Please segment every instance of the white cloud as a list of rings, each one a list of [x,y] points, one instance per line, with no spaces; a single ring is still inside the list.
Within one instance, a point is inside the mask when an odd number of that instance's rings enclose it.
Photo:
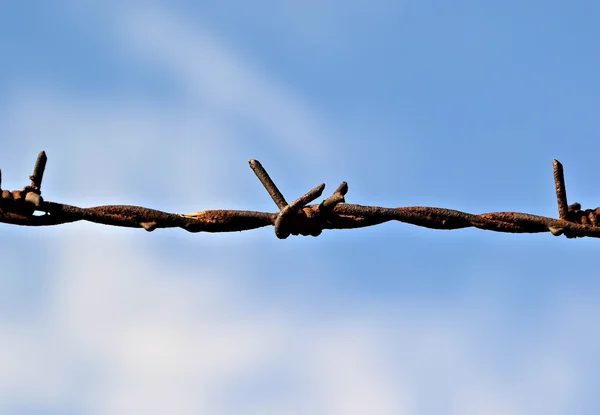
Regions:
[[[327,126],[325,120],[313,111],[309,103],[300,97],[299,92],[293,92],[266,70],[239,51],[226,44],[224,40],[198,22],[193,23],[167,9],[140,8],[120,14],[120,30],[132,54],[147,59],[158,67],[166,68],[188,97],[197,102],[208,103],[221,111],[231,121],[245,125],[252,125],[264,134],[264,145],[271,146],[277,151],[285,151],[309,161],[320,161],[330,149],[330,144],[337,141],[333,130]]]
[[[107,99],[90,100],[54,92],[41,91],[35,92],[23,91],[14,97],[10,112],[4,115],[0,133],[13,137],[12,145],[5,150],[14,156],[7,159],[3,167],[6,188],[21,188],[31,171],[37,151],[45,150],[49,156],[43,188],[44,194],[52,200],[81,205],[106,204],[146,204],[164,209],[199,210],[206,198],[216,200],[228,192],[233,195],[239,186],[227,167],[243,163],[244,156],[236,150],[233,130],[207,111],[198,116],[192,116],[186,111],[176,111],[147,104],[134,100],[112,102]]]
[[[556,346],[556,339],[577,334],[577,323],[590,309],[580,310],[564,304],[570,312],[548,322],[548,329],[533,337],[502,340],[503,345],[514,344],[514,353],[505,363],[485,347],[493,330],[482,326],[488,320],[474,316],[478,310],[467,307],[461,310],[425,304],[381,309],[364,304],[347,309],[344,316],[324,315],[316,320],[285,306],[256,308],[238,276],[232,274],[226,262],[216,260],[199,266],[150,255],[139,243],[141,239],[128,233],[95,235],[82,240],[80,232],[71,232],[56,249],[55,281],[37,315],[19,323],[0,321],[3,348],[0,354],[0,404],[17,400],[38,407],[68,405],[73,402],[92,413],[162,413],[175,410],[179,413],[239,413],[241,407],[248,413],[362,414],[369,411],[380,414],[413,413],[561,413],[572,401],[586,362],[568,360],[578,352],[575,340],[568,349]],[[260,378],[273,367],[278,377]],[[510,330],[500,330],[497,336],[510,335]],[[282,391],[280,384],[288,382],[288,389]],[[545,351],[537,348],[542,344],[550,345]]]
[[[180,186],[190,188],[190,182],[200,195],[205,190],[223,189],[222,182],[236,182],[227,173],[233,163],[251,178],[245,162],[250,158],[270,157],[287,166],[296,162],[299,167],[327,165],[326,160],[342,157],[339,148],[332,153],[332,148],[339,140],[326,118],[315,112],[298,91],[294,91],[201,24],[194,24],[170,10],[152,7],[120,8],[94,6],[87,10],[89,16],[102,9],[104,15],[101,22],[109,35],[116,38],[114,46],[123,47],[117,54],[154,70],[162,70],[181,94],[177,103],[148,102],[125,93],[119,97],[67,93],[57,85],[50,86],[39,83],[13,85],[9,95],[10,103],[0,118],[3,131],[13,138],[12,152],[48,150],[51,167],[57,152],[63,159],[60,165],[66,168],[61,177],[61,186],[77,192],[82,188],[94,187],[97,198],[84,199],[82,203],[100,203],[108,197],[120,198],[119,186],[124,185],[129,192],[135,185],[138,195],[162,185],[163,189],[154,191],[158,199],[165,199],[176,180],[189,179]],[[184,205],[200,199],[187,192],[179,195],[179,203]],[[239,190],[231,188],[231,194]],[[214,199],[214,193],[206,197]]]

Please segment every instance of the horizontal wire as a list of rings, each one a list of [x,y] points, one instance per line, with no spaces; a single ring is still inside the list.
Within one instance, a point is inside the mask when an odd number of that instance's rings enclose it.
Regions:
[[[2,191],[0,199],[0,222],[10,224],[26,226],[47,226],[64,224],[83,220],[105,225],[136,228],[152,231],[159,228],[180,228],[190,232],[229,232],[250,230],[274,225],[277,238],[284,239],[291,235],[318,235],[325,229],[348,229],[368,227],[391,221],[396,221],[433,229],[452,230],[472,227],[491,231],[513,233],[533,233],[550,232],[556,236],[564,234],[567,238],[582,237],[600,237],[600,228],[599,224],[600,208],[593,210],[582,210],[578,203],[567,206],[567,202],[562,163],[553,160],[555,185],[560,219],[516,212],[496,212],[475,214],[444,208],[416,206],[391,208],[344,203],[348,187],[344,181],[332,195],[319,204],[307,205],[321,195],[325,185],[320,185],[288,204],[283,196],[262,165],[257,160],[251,160],[250,165],[265,188],[280,209],[278,213],[237,210],[208,210],[185,214],[170,213],[139,206],[121,205],[110,205],[85,208],[52,202],[44,201],[41,196],[41,184],[47,158],[45,153],[41,151],[36,162],[30,184],[20,191]]]

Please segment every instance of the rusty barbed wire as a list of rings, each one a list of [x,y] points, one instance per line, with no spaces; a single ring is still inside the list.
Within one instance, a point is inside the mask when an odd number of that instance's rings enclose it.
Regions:
[[[160,228],[181,228],[190,232],[228,232],[249,230],[274,225],[276,237],[284,239],[291,235],[318,236],[325,229],[347,229],[371,226],[391,221],[397,221],[428,228],[450,230],[472,227],[499,232],[518,233],[531,233],[550,232],[556,236],[564,235],[568,238],[583,237],[600,237],[600,208],[582,210],[579,203],[567,204],[563,167],[557,160],[553,161],[554,177],[559,215],[559,219],[517,212],[498,212],[474,214],[450,209],[418,206],[391,208],[344,203],[348,185],[343,181],[333,194],[318,204],[308,205],[323,194],[325,184],[321,184],[289,204],[258,160],[249,160],[250,166],[279,209],[279,213],[233,210],[208,210],[185,214],[170,213],[138,206],[122,205],[111,205],[86,208],[46,201],[41,197],[41,184],[47,160],[46,154],[42,151],[38,155],[31,178],[31,184],[18,191],[2,190],[0,201],[0,222],[25,226],[46,226],[64,224],[82,220],[107,225],[140,228],[150,231]]]

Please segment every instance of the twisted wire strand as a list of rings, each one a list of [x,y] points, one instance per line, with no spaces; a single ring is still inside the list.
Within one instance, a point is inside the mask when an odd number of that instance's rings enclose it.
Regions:
[[[418,206],[390,208],[345,203],[345,196],[348,190],[348,184],[343,181],[333,194],[318,204],[308,205],[322,195],[325,185],[321,184],[289,204],[258,160],[249,160],[250,166],[279,209],[277,213],[237,210],[208,210],[185,214],[170,213],[138,206],[122,205],[111,205],[83,208],[44,200],[41,195],[41,184],[47,160],[46,154],[42,151],[37,158],[31,179],[31,184],[18,191],[2,190],[0,201],[0,222],[25,226],[47,226],[64,224],[83,220],[105,225],[138,228],[150,231],[160,228],[181,228],[190,232],[229,232],[249,230],[274,225],[276,236],[282,240],[291,235],[318,236],[325,229],[351,229],[377,225],[390,221],[397,221],[427,228],[450,230],[472,227],[491,231],[513,233],[534,233],[549,232],[556,236],[564,235],[568,238],[583,237],[600,237],[600,208],[582,210],[579,202],[568,205],[562,163],[553,160],[554,176],[559,215],[558,219],[518,212],[498,212],[475,214],[444,208]]]

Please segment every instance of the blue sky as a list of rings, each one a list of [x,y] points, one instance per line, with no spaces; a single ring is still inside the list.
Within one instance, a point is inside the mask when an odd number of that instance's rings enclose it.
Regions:
[[[49,155],[42,193],[47,200],[79,205],[134,204],[181,213],[218,208],[274,211],[276,207],[246,164],[251,157],[261,161],[289,201],[324,181],[330,194],[343,179],[349,183],[348,203],[388,206],[433,205],[476,213],[512,210],[557,217],[551,162],[555,157],[564,164],[569,200],[590,209],[599,206],[596,155],[600,149],[596,108],[600,91],[597,46],[600,6],[589,2],[372,1],[368,2],[262,1],[243,3],[75,1],[19,2],[10,0],[0,3],[0,164],[3,188],[22,189],[41,149]],[[180,230],[141,231],[80,223],[35,229],[2,225],[0,295],[0,412],[8,414],[202,413],[217,414],[551,414],[599,412],[600,359],[597,241],[540,235],[509,235],[476,230],[438,231],[394,223],[361,230],[324,232],[319,238],[276,239],[272,228],[232,234],[189,234]]]

